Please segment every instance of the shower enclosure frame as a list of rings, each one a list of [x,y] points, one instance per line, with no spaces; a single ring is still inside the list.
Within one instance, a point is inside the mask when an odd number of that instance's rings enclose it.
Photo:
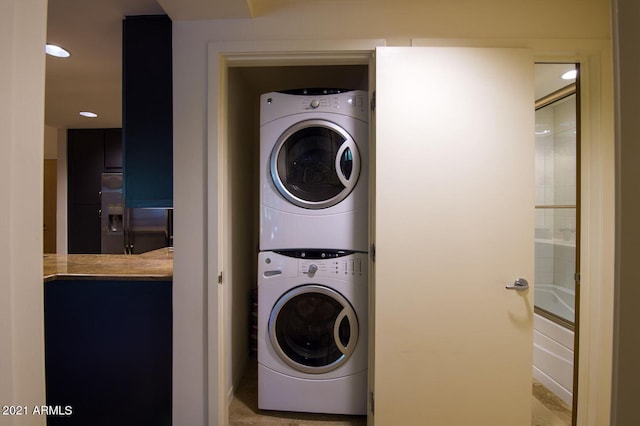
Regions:
[[[544,318],[565,328],[570,330],[574,333],[573,354],[572,424],[576,426],[578,394],[579,341],[580,309],[580,272],[581,222],[581,113],[580,108],[581,104],[580,89],[580,64],[576,63],[575,68],[577,72],[576,82],[568,85],[535,101],[535,112],[575,94],[576,143],[576,163],[575,176],[576,182],[575,205],[554,204],[548,205],[536,205],[535,209],[575,209],[575,259],[574,282],[575,286],[574,297],[574,322],[534,304],[534,312]]]

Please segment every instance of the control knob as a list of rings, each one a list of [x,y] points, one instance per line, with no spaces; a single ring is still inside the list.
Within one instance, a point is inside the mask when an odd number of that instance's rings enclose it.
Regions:
[[[320,103],[318,99],[313,99],[310,104],[311,108],[315,109],[319,107],[320,105]]]

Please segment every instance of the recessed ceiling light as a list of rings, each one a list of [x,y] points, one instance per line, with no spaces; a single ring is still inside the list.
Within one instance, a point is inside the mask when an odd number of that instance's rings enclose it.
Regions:
[[[561,78],[565,80],[569,80],[576,79],[577,75],[577,71],[576,69],[565,72],[561,77]]]
[[[45,52],[50,55],[53,56],[62,58],[66,58],[70,56],[70,53],[65,49],[59,46],[52,44],[46,44],[45,48]]]
[[[98,115],[95,113],[88,111],[82,111],[78,113],[80,114],[80,115],[85,117],[92,118],[96,118]]]

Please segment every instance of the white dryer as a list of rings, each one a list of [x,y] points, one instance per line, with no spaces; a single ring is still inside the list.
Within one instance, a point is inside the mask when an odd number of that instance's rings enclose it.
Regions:
[[[259,409],[339,414],[365,415],[367,411],[367,257],[366,253],[312,250],[265,251],[259,254],[258,298],[258,405]]]
[[[310,90],[299,94],[274,92],[261,95],[260,126],[260,181],[261,195],[260,224],[260,251],[293,248],[319,248],[367,251],[368,231],[368,110],[367,92],[330,90],[318,91]]]

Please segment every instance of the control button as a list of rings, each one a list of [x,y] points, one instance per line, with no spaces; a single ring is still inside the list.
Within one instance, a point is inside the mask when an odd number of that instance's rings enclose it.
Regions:
[[[310,104],[311,108],[315,109],[319,107],[320,105],[320,104],[319,100],[315,99],[313,99]]]

